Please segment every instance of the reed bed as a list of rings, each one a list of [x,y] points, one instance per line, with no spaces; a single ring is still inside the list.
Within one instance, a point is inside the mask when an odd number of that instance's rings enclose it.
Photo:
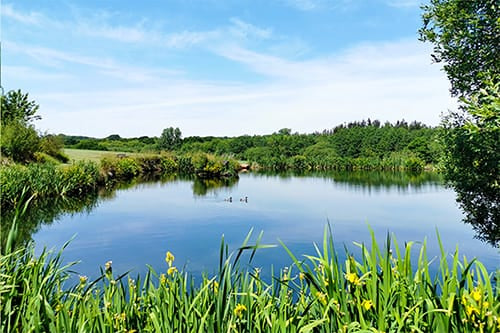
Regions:
[[[152,155],[139,155],[119,157],[115,156],[103,158],[99,164],[91,161],[79,161],[69,165],[55,165],[50,163],[21,165],[17,164],[4,166],[0,166],[0,203],[3,209],[12,209],[22,202],[19,201],[24,191],[26,197],[34,197],[34,200],[62,197],[77,198],[89,194],[96,193],[100,187],[111,187],[119,183],[156,175],[188,174],[203,179],[213,179],[236,178],[240,167],[239,163],[231,158],[202,153],[194,153],[183,155],[160,154]]]
[[[426,241],[420,244],[408,242],[401,248],[394,237],[388,237],[384,246],[379,246],[372,231],[372,241],[370,245],[358,244],[359,252],[354,256],[348,252],[345,260],[341,261],[333,245],[333,238],[329,226],[325,228],[323,244],[316,247],[316,254],[298,258],[282,244],[289,253],[291,265],[276,272],[269,282],[261,278],[259,270],[240,269],[243,252],[249,252],[250,261],[257,250],[271,246],[261,244],[261,233],[253,245],[249,245],[250,232],[241,247],[233,253],[228,253],[228,248],[222,238],[218,274],[211,276],[205,275],[197,285],[188,272],[178,269],[172,252],[166,253],[164,270],[157,272],[150,267],[148,273],[134,280],[127,273],[118,275],[113,272],[112,262],[107,262],[101,269],[102,275],[94,282],[81,275],[77,285],[67,288],[68,278],[73,274],[74,264],[63,265],[61,259],[64,249],[54,255],[44,251],[36,257],[32,245],[15,250],[15,223],[0,259],[1,331],[6,332],[500,332],[498,280],[500,276],[499,270],[489,273],[479,261],[459,257],[458,249],[451,255],[442,254],[440,258],[429,260],[426,253]],[[411,262],[412,251],[419,251],[418,262]],[[438,273],[431,275],[430,265],[438,266]]]

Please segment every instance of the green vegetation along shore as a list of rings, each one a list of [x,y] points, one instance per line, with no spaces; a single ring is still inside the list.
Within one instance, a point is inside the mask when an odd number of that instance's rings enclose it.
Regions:
[[[421,170],[428,166],[436,165],[442,153],[438,140],[439,130],[415,121],[410,123],[403,120],[392,124],[371,119],[339,125],[332,129],[310,134],[292,133],[291,129],[284,128],[270,135],[246,135],[234,137],[201,137],[195,136],[182,138],[180,129],[171,127],[165,129],[160,137],[121,138],[117,133],[101,139],[87,137],[59,135],[59,139],[64,143],[65,147],[75,149],[89,149],[105,151],[143,152],[174,151],[183,153],[202,152],[233,157],[253,164],[254,168],[279,171],[288,170],[302,171],[315,170]]]
[[[420,247],[418,262],[412,261],[412,251],[418,251],[416,243],[410,242],[400,249],[395,239],[388,238],[385,246],[379,247],[372,233],[372,243],[368,246],[359,244],[360,252],[356,256],[346,253],[346,260],[341,262],[334,247],[331,233],[326,228],[323,246],[317,247],[317,255],[297,257],[289,251],[291,265],[276,272],[270,282],[260,278],[260,269],[240,269],[241,253],[250,250],[252,258],[256,250],[270,246],[260,244],[261,234],[254,245],[248,245],[251,232],[237,252],[229,255],[223,239],[220,249],[220,264],[218,273],[212,276],[204,275],[199,283],[190,274],[177,268],[174,254],[166,252],[164,269],[158,273],[150,269],[146,275],[135,279],[121,272],[113,272],[112,261],[103,263],[102,274],[95,282],[82,275],[73,287],[68,286],[68,280],[73,274],[73,264],[62,265],[61,252],[54,256],[44,251],[40,256],[35,256],[33,246],[14,249],[15,233],[14,227],[0,258],[0,272],[3,282],[0,286],[2,310],[0,329],[5,332],[29,331],[38,332],[286,332],[500,332],[500,296],[498,286],[500,270],[493,277],[478,260],[459,259],[458,248],[452,257],[443,252],[437,261],[427,259],[425,240]]]
[[[167,154],[105,157],[98,163],[90,161],[79,161],[69,165],[57,165],[50,163],[31,163],[26,165],[14,164],[0,167],[0,202],[3,209],[10,209],[19,205],[28,198],[43,199],[58,197],[80,197],[85,194],[96,193],[100,187],[107,187],[112,186],[121,181],[128,181],[135,178],[150,177],[158,174],[162,175],[180,173],[193,175],[200,178],[226,178],[237,177],[240,165],[235,159],[227,159],[209,154],[201,153],[179,155]]]

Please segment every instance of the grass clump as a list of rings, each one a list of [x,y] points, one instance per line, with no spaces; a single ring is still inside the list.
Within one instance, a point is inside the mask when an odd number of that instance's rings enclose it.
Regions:
[[[244,251],[250,251],[250,261],[258,249],[270,246],[260,244],[261,233],[254,244],[249,246],[250,232],[242,245],[236,252],[229,254],[223,238],[221,243],[219,269],[215,276],[204,275],[198,285],[190,274],[177,268],[174,255],[166,252],[164,269],[159,273],[150,268],[146,275],[133,280],[126,274],[118,275],[113,272],[112,262],[107,262],[101,270],[102,274],[97,280],[90,282],[86,276],[79,276],[79,283],[68,289],[65,284],[71,273],[70,265],[62,266],[60,253],[51,256],[44,252],[36,258],[32,245],[13,251],[12,241],[8,241],[0,259],[0,293],[2,306],[1,331],[50,331],[135,332],[476,332],[500,332],[499,310],[500,298],[497,286],[500,271],[490,274],[478,260],[459,259],[458,249],[451,257],[443,253],[436,263],[439,272],[433,276],[430,272],[431,261],[427,260],[425,240],[421,246],[418,263],[412,263],[410,258],[416,243],[408,242],[401,251],[395,238],[388,238],[384,247],[379,247],[372,232],[371,248],[359,243],[360,253],[357,259],[347,252],[347,259],[341,262],[333,244],[331,233],[326,229],[322,248],[316,246],[316,255],[306,256],[301,260],[288,250],[292,263],[290,267],[282,269],[269,281],[262,280],[259,269],[242,269],[239,264]]]

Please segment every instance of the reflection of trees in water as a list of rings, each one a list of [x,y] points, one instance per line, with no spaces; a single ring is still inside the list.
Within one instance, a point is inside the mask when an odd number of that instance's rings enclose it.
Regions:
[[[150,175],[146,178],[140,178],[127,182],[123,182],[115,183],[99,189],[97,193],[90,194],[76,198],[63,197],[59,197],[41,200],[32,200],[23,215],[18,218],[17,228],[18,228],[17,236],[18,244],[25,244],[31,240],[31,236],[38,231],[44,225],[49,225],[57,221],[64,215],[71,215],[85,213],[89,213],[105,200],[115,199],[117,190],[124,190],[141,185],[156,183],[161,183],[163,184],[178,180],[193,181],[193,195],[203,196],[212,191],[233,186],[239,180],[236,178],[219,180],[201,179],[192,176],[174,175],[157,175]],[[16,212],[12,211],[2,211],[1,218],[1,238],[2,249],[5,245]]]
[[[170,182],[179,180],[192,182],[192,191],[195,196],[205,196],[210,193],[216,193],[224,189],[228,189],[237,184],[239,178],[213,179],[201,179],[196,177],[183,175],[171,175],[167,176],[153,175],[147,178],[139,179],[128,182],[117,183],[113,187],[100,189],[98,193],[77,198],[59,198],[41,201],[33,201],[18,225],[18,233],[20,241],[25,242],[31,240],[31,235],[38,231],[42,225],[48,225],[59,219],[65,214],[89,213],[104,200],[112,200],[116,195],[116,191],[135,187],[142,184],[161,183],[165,184]],[[418,173],[361,171],[337,172],[304,173],[300,174],[289,172],[285,173],[265,172],[259,172],[260,176],[279,177],[284,180],[292,180],[292,177],[308,177],[321,178],[336,184],[344,184],[349,190],[374,191],[386,191],[394,189],[401,193],[423,189],[427,189],[431,186],[442,186],[442,177],[435,173],[426,172]],[[476,237],[481,240],[487,242],[496,247],[500,247],[500,235],[499,220],[494,220],[489,223],[485,223],[481,219],[481,212],[490,209],[477,204],[476,199],[466,200],[467,193],[463,194],[458,194],[465,198],[462,202],[469,203],[470,207],[463,203],[461,208],[467,211],[474,211],[476,215],[467,215],[464,221],[471,224],[476,233]],[[5,244],[14,214],[12,211],[2,211],[1,220],[1,240],[2,246]],[[498,211],[498,201],[496,205]]]
[[[464,222],[471,225],[476,233],[476,238],[489,243],[495,247],[500,248],[500,201],[498,188],[495,194],[488,196],[481,193],[481,189],[471,190],[466,190],[456,185],[454,188],[457,194],[457,201],[464,212],[465,213]]]
[[[292,177],[301,177],[320,178],[327,181],[331,181],[336,184],[344,184],[350,189],[356,190],[360,189],[364,191],[369,191],[373,189],[378,190],[382,190],[397,189],[403,192],[416,189],[427,188],[430,186],[438,186],[442,185],[442,178],[439,174],[430,172],[401,172],[379,171],[331,171],[327,172],[312,172],[300,173],[292,172],[278,173],[259,172],[259,174],[273,176],[278,176],[284,179],[288,179]]]
[[[58,220],[64,215],[68,214],[72,215],[78,213],[90,213],[94,208],[98,206],[100,200],[98,194],[92,194],[76,198],[71,198],[59,197],[50,199],[32,201],[27,209],[22,216],[18,217],[17,228],[17,240],[18,244],[25,244],[31,240],[31,235],[37,232],[42,225],[49,225]],[[1,226],[2,230],[1,237],[2,249],[6,243],[8,235],[8,230],[10,230],[16,212],[12,211],[2,212],[1,219]]]
[[[222,189],[232,188],[238,182],[238,178],[234,178],[214,179],[209,179],[193,178],[193,183],[192,188],[194,196],[205,196],[209,193],[216,193]]]

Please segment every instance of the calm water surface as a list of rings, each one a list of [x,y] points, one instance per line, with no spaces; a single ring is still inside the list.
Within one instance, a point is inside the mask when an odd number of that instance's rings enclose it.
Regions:
[[[421,241],[427,237],[429,257],[438,256],[436,227],[447,251],[453,252],[457,244],[461,253],[469,258],[477,257],[491,270],[499,268],[499,250],[476,239],[471,227],[460,222],[463,216],[455,203],[453,191],[443,187],[435,177],[425,176],[416,179],[381,173],[361,173],[300,176],[250,174],[242,174],[237,182],[223,186],[214,182],[203,183],[186,180],[140,184],[128,189],[116,191],[114,198],[100,199],[95,207],[84,212],[60,215],[54,223],[42,224],[32,236],[39,252],[43,247],[58,249],[74,235],[75,237],[63,254],[66,261],[81,260],[74,270],[94,278],[99,276],[99,267],[109,260],[113,261],[114,272],[121,273],[132,269],[132,275],[144,272],[148,263],[159,272],[166,271],[165,252],[169,250],[175,254],[177,266],[184,266],[196,275],[203,271],[213,274],[218,266],[220,241],[223,234],[232,251],[240,245],[250,229],[254,229],[254,241],[260,230],[264,232],[263,243],[277,244],[280,238],[298,257],[302,254],[314,254],[313,242],[321,243],[325,225],[330,221],[336,244],[343,253],[344,244],[355,254],[356,249],[352,242],[370,242],[369,224],[382,244],[388,232],[394,233],[401,246],[407,241]],[[276,269],[289,265],[291,261],[281,247],[259,250],[251,267],[262,267],[263,273],[268,275],[273,264]],[[240,202],[240,198],[247,196],[248,202]],[[232,202],[224,201],[231,196]]]

